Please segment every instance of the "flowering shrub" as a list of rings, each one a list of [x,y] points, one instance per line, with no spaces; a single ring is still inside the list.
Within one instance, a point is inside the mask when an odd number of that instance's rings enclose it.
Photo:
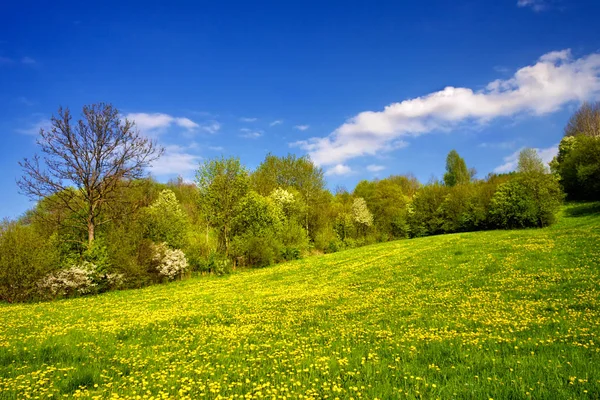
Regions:
[[[38,284],[38,289],[43,296],[62,297],[80,294],[81,295],[91,293],[97,285],[96,281],[99,277],[96,265],[85,261],[80,264],[50,274],[43,278]]]
[[[174,250],[167,247],[166,243],[155,245],[155,252],[153,260],[157,265],[156,268],[160,275],[171,280],[182,276],[187,271],[188,267],[187,260],[183,251],[176,249]]]

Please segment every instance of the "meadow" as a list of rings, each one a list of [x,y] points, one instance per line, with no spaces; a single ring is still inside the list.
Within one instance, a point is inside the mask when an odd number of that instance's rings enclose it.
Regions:
[[[224,277],[206,276],[138,290],[111,292],[98,296],[44,303],[0,305],[0,399],[48,398],[142,399],[185,398],[283,399],[288,398],[319,399],[462,398],[487,399],[534,398],[600,398],[600,203],[565,205],[557,224],[543,229],[462,233],[383,243],[333,254],[316,256],[263,269],[242,271]]]

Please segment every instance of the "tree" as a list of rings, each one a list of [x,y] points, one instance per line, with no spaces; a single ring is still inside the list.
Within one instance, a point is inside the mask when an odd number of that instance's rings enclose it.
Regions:
[[[600,102],[591,103],[585,102],[571,117],[565,128],[565,137],[583,135],[593,137],[600,137]]]
[[[145,210],[146,236],[157,243],[166,243],[173,248],[180,249],[184,247],[186,240],[186,236],[189,222],[186,214],[183,210],[176,197],[174,192],[167,188],[159,193],[158,198]]]
[[[33,159],[24,159],[20,164],[25,173],[18,183],[20,190],[31,198],[38,199],[46,198],[55,203],[70,210],[76,217],[76,223],[78,227],[87,229],[88,245],[92,245],[97,227],[109,221],[99,218],[103,209],[116,200],[114,193],[120,184],[142,177],[145,169],[162,154],[163,149],[157,147],[154,142],[140,134],[131,120],[122,120],[117,109],[109,104],[100,103],[82,107],[83,118],[75,124],[68,108],[59,108],[58,117],[52,116],[50,129],[41,129],[37,143],[44,154],[42,159],[36,154]]]
[[[464,160],[455,150],[451,150],[448,155],[446,161],[446,171],[447,171],[444,175],[444,184],[451,187],[456,185],[461,184],[469,183],[471,179],[471,175],[474,175],[474,171],[469,171]]]
[[[364,231],[373,224],[373,216],[371,212],[370,212],[364,199],[359,197],[354,199],[352,206],[352,213],[354,222],[360,227],[364,235]]]
[[[551,163],[552,169],[558,176],[563,189],[570,199],[577,200],[600,200],[600,137],[592,137],[584,135],[573,136],[565,137],[560,142],[558,155]]]
[[[600,198],[600,160],[600,102],[584,103],[573,115],[565,128],[565,137],[560,141],[558,154],[551,162],[552,171],[559,177],[561,186],[570,199],[577,200],[596,200]]]
[[[218,230],[220,246],[225,249],[225,254],[229,255],[231,228],[236,208],[248,191],[248,172],[241,164],[239,158],[223,158],[210,160],[201,165],[196,175],[196,181],[199,189],[200,199],[200,206],[207,217],[208,224]]]
[[[525,148],[519,153],[517,171],[522,174],[544,174],[547,172],[547,168],[535,149],[529,148]]]
[[[278,157],[268,153],[265,159],[253,173],[251,179],[253,188],[259,193],[264,196],[270,195],[275,189],[280,188],[287,189],[292,188],[297,190],[301,195],[306,205],[304,220],[305,229],[310,232],[309,225],[317,219],[314,214],[318,213],[318,207],[315,205],[321,200],[319,195],[324,191],[325,186],[324,175],[322,169],[314,165],[308,156],[298,157],[290,153],[285,157]]]

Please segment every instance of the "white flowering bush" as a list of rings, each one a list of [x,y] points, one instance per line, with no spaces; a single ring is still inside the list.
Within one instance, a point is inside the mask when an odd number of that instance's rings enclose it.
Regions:
[[[98,273],[97,265],[85,261],[78,265],[74,265],[69,268],[54,272],[44,277],[38,284],[38,289],[43,296],[60,297],[64,297],[74,295],[81,295],[88,294],[94,291],[97,285]]]
[[[188,264],[184,253],[179,249],[170,249],[165,242],[161,244],[155,245],[155,252],[153,260],[156,264],[156,269],[160,275],[169,279],[172,280],[178,277],[182,277],[188,270]]]
[[[120,288],[124,285],[125,281],[125,275],[120,273],[105,273],[104,278],[109,289],[116,289]]]

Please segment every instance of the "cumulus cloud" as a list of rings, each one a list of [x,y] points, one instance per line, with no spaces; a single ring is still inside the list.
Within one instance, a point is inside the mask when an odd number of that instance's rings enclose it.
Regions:
[[[136,126],[145,134],[149,134],[174,126],[178,126],[187,129],[189,132],[200,128],[200,125],[188,118],[180,117],[174,117],[170,115],[162,113],[130,113],[126,115],[127,119],[135,122]]]
[[[272,122],[268,125],[272,127],[278,125],[282,124],[284,122],[281,120],[276,120]]]
[[[504,163],[494,169],[494,173],[505,173],[513,171],[517,168],[519,153],[524,149],[522,148],[504,158]],[[558,154],[558,144],[550,147],[541,149],[537,148],[534,149],[546,165],[550,163],[554,157]]]
[[[325,172],[325,175],[331,176],[332,175],[337,175],[339,176],[351,174],[352,170],[349,166],[342,164],[338,164],[333,167],[329,169]]]
[[[254,122],[258,120],[258,118],[252,117],[244,117],[240,118],[240,121],[245,122]]]
[[[165,147],[165,153],[158,160],[154,161],[151,167],[149,168],[151,173],[158,176],[171,175],[179,175],[184,176],[188,175],[197,169],[201,158],[200,156],[189,153],[188,149],[178,145],[169,145]]]
[[[407,145],[402,139],[436,131],[448,131],[466,122],[483,124],[499,117],[510,117],[518,114],[543,115],[556,111],[569,102],[586,100],[600,94],[600,55],[596,53],[574,60],[569,49],[545,54],[535,64],[521,68],[510,79],[490,81],[484,89],[475,91],[469,88],[451,87],[423,96],[388,105],[381,111],[365,111],[351,118],[326,137],[316,137],[291,144],[307,151],[314,162],[319,165],[331,165],[342,164],[352,158],[375,154]]]
[[[376,165],[372,164],[367,166],[367,170],[371,172],[379,172],[385,169],[385,167],[381,165]]]
[[[301,131],[305,131],[309,129],[311,127],[308,125],[298,125],[294,126],[294,128]]]

